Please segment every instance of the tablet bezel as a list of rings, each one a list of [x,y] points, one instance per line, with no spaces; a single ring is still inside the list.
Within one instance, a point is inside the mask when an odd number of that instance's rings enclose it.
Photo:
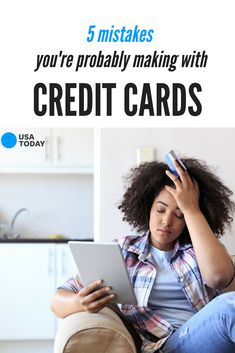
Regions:
[[[116,243],[101,243],[89,242],[69,241],[68,244],[76,264],[81,282],[86,285],[96,280],[103,279],[102,286],[111,286],[112,290],[109,293],[115,293],[115,298],[110,302],[116,303],[137,305],[137,300],[125,264],[120,246]]]

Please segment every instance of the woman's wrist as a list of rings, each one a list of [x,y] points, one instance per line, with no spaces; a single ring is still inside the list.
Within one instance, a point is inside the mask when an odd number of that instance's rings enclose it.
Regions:
[[[191,217],[189,218],[194,217],[203,216],[203,215],[199,207],[195,206],[196,207],[187,208],[187,209],[182,211],[184,215],[184,217],[186,220],[188,216],[188,218]]]

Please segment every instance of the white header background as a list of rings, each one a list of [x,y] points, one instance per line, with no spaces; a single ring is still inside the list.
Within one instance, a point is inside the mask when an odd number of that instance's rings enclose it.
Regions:
[[[0,60],[0,127],[79,127],[83,126],[106,127],[235,127],[234,110],[234,37],[235,31],[233,1],[202,1],[193,2],[188,0],[142,1],[64,1],[56,0],[30,1],[26,0],[14,1],[9,0],[0,4],[1,51]],[[62,85],[67,82],[85,82],[90,84],[106,82],[115,82],[117,87],[113,95],[113,113],[111,117],[104,116],[96,117],[94,113],[84,117],[48,117],[36,117],[33,108],[33,88],[37,82],[56,82]],[[114,50],[124,50],[126,54],[151,54],[156,50],[171,54],[190,54],[195,50],[201,52],[205,50],[208,56],[207,68],[191,68],[183,69],[178,66],[174,73],[165,68],[156,68],[134,69],[129,66],[123,73],[119,68],[111,69],[84,68],[76,72],[70,68],[42,68],[35,72],[37,54],[59,54],[60,50],[66,55],[97,54],[101,50],[106,54],[112,54]],[[170,86],[174,82],[183,83],[186,87],[193,82],[201,83],[202,91],[199,96],[202,104],[202,114],[194,117],[187,114],[177,117],[157,116],[149,117],[148,113],[143,117],[136,116],[130,117],[125,116],[123,106],[123,86],[129,82],[135,82],[140,89],[145,81],[154,86],[158,82],[164,82]],[[97,29],[110,29],[113,24],[115,29],[120,29],[124,26],[128,29],[134,29],[135,25],[140,29],[154,29],[153,40],[149,43],[100,43],[94,42],[88,43],[86,39],[90,25],[96,25]],[[73,111],[78,109],[78,97],[72,105]],[[139,94],[135,99],[137,105],[140,98]],[[78,96],[78,89],[74,89],[73,93]]]

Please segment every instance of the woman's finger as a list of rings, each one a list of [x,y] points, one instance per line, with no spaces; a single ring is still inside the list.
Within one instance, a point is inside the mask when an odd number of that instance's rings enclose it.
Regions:
[[[172,180],[176,187],[176,188],[180,186],[181,183],[178,177],[177,177],[172,173],[168,170],[166,170],[166,173],[168,177]]]
[[[200,191],[199,186],[197,181],[193,178],[192,180],[196,190],[198,193],[199,195],[200,193]]]
[[[109,287],[103,287],[103,288],[96,290],[90,294],[89,294],[85,296],[80,296],[80,303],[84,306],[86,306],[94,302],[96,302],[100,300],[102,298],[106,297],[111,293],[107,293],[112,289]]]
[[[95,281],[91,283],[85,287],[80,290],[79,293],[80,296],[86,296],[94,291],[102,282],[102,280],[98,280],[96,281]]]
[[[87,306],[87,310],[90,311],[98,311],[100,310],[107,304],[115,297],[115,293],[114,295],[113,293],[109,295],[104,298],[101,299],[91,303]]]
[[[189,183],[189,179],[187,179],[190,178],[190,177],[185,169],[184,171],[183,169],[175,159],[173,162],[173,164],[176,170],[179,175],[181,181],[184,186],[187,186]]]
[[[171,187],[167,185],[165,185],[165,189],[175,198],[176,198],[176,193],[177,193],[176,189]]]

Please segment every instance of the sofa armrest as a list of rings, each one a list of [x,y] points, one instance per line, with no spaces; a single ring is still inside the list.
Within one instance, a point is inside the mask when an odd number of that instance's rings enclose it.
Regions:
[[[112,309],[106,307],[99,312],[94,314],[95,313],[82,312],[73,314],[61,320],[55,340],[54,349],[54,353],[101,353],[136,353],[135,344],[132,337],[120,318]]]

